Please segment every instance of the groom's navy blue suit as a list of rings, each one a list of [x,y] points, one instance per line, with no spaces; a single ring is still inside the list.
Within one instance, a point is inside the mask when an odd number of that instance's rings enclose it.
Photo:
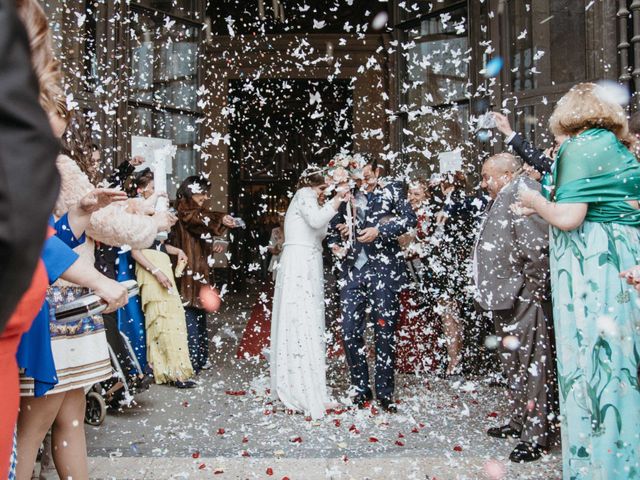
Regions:
[[[341,293],[342,327],[347,360],[350,369],[351,383],[357,388],[359,397],[372,396],[364,341],[367,313],[374,324],[376,357],[375,368],[375,387],[377,398],[391,400],[394,392],[395,331],[399,310],[398,294],[407,280],[405,263],[397,237],[416,225],[416,216],[406,199],[403,187],[400,183],[392,183],[366,194],[359,192],[356,198],[357,210],[356,233],[368,227],[378,227],[379,235],[372,243],[364,244],[356,241],[341,263]],[[346,222],[346,210],[348,205],[343,203],[331,223],[328,244],[339,244],[343,242],[336,226]]]

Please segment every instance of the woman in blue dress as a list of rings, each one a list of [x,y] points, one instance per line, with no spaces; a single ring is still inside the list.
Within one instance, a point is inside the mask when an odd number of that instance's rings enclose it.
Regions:
[[[638,294],[619,274],[640,262],[640,164],[627,147],[630,142],[625,112],[620,106],[609,103],[600,97],[598,87],[593,84],[578,84],[562,98],[550,120],[551,129],[556,136],[569,135],[558,153],[553,175],[554,187],[551,201],[534,191],[521,191],[521,203],[528,213],[536,212],[551,224],[550,247],[552,293],[556,340],[562,428],[563,476],[564,480],[613,480],[640,478],[640,388],[636,374],[640,360],[640,314]]]
[[[59,418],[76,414],[75,410],[67,406],[67,412],[63,407],[63,402],[70,394],[82,395],[80,405],[84,405],[84,394],[82,390],[46,395],[58,382],[51,344],[50,324],[53,320],[49,314],[50,304],[45,300],[29,331],[23,335],[17,354],[18,365],[21,369],[21,382],[28,378],[33,388],[33,396],[22,396],[21,409],[18,421],[18,459],[17,472],[18,478],[28,478],[33,468],[38,450],[47,431],[53,426],[54,434],[68,439],[69,451],[56,457],[56,466],[62,471],[69,471],[68,464],[80,465],[78,454],[84,452],[86,466],[86,450],[83,431],[71,422],[58,421]],[[120,193],[103,190],[93,192],[86,197],[92,205],[85,204],[86,210],[81,214],[64,215],[55,223],[52,217],[50,224],[57,234],[48,238],[43,249],[42,258],[51,284],[61,277],[91,288],[108,303],[108,309],[112,310],[126,303],[127,295],[125,288],[102,275],[71,249],[84,242],[85,220],[89,218],[91,210],[119,197]],[[82,433],[82,439],[78,438],[75,432]],[[67,466],[57,465],[62,460]],[[73,401],[64,404],[74,406]]]

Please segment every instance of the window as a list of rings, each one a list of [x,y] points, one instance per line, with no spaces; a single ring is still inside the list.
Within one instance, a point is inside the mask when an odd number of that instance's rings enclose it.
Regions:
[[[436,13],[409,23],[406,29],[404,44],[410,47],[403,54],[405,67],[403,79],[401,83],[402,113],[405,117],[402,132],[403,151],[407,161],[411,162],[420,173],[426,176],[439,168],[438,154],[461,148],[470,138],[469,125],[469,63],[471,59],[471,51],[469,47],[467,4]]]
[[[60,2],[51,1],[43,2],[43,7],[47,16],[51,30],[53,47],[56,56],[61,62],[66,84],[67,82],[75,96],[81,100],[90,101],[94,98],[89,98],[85,93],[92,93],[97,85],[99,76],[97,55],[98,33],[98,18],[106,12],[104,4],[87,0],[71,0],[66,2],[61,6]]]
[[[410,53],[407,63],[407,75],[406,80],[411,83],[412,88],[408,90],[408,102],[426,100],[427,104],[435,105],[464,100],[467,95],[468,79],[469,45],[467,30],[466,8],[460,8],[450,12],[448,12],[422,20],[419,27],[409,30],[410,41],[414,41],[418,45]]]
[[[542,1],[520,0],[507,1],[508,18],[506,22],[509,42],[510,86],[514,92],[567,83],[574,83],[584,80],[586,75],[586,32],[584,0],[546,0]]]
[[[132,21],[130,48],[131,74],[129,87],[130,131],[132,135],[152,136],[170,139],[177,148],[171,179],[168,183],[169,194],[173,195],[179,183],[186,177],[197,172],[199,157],[196,147],[200,138],[200,112],[197,105],[197,91],[199,84],[198,49],[201,26],[183,19],[173,18],[159,12],[134,7],[131,13]]]
[[[552,143],[548,130],[548,119],[557,100],[574,84],[586,80],[589,62],[587,36],[595,33],[588,30],[587,14],[594,14],[585,10],[586,0],[511,0],[505,3],[499,20],[500,27],[493,32],[494,44],[500,46],[500,55],[506,60],[501,77],[503,87],[499,104],[512,109],[515,128],[539,146],[548,146]]]
[[[180,17],[202,21],[202,16],[203,4],[202,0],[138,0],[131,4],[145,7],[153,11],[158,11],[166,13],[176,17]]]

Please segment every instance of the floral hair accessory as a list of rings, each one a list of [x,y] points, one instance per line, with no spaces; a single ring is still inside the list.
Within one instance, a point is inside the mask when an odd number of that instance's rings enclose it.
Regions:
[[[323,168],[316,165],[310,165],[301,173],[301,178],[304,178],[312,176],[317,174],[321,174],[325,173]]]

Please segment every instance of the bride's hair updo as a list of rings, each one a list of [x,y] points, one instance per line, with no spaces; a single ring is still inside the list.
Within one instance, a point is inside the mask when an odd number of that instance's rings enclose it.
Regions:
[[[326,182],[323,171],[320,167],[315,166],[311,166],[306,168],[301,175],[298,181],[297,190],[306,187],[316,187],[325,184]]]

